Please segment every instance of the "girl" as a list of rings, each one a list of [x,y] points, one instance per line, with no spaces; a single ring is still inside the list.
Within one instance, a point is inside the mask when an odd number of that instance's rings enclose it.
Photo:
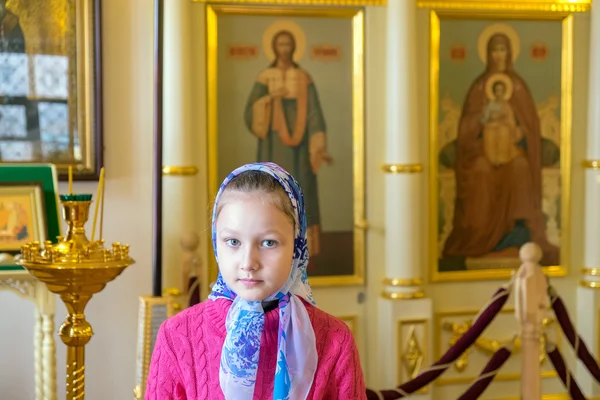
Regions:
[[[159,330],[147,381],[146,399],[231,400],[273,399],[277,400],[332,399],[354,400],[366,399],[366,391],[357,349],[351,332],[344,323],[315,307],[306,272],[308,257],[303,192],[293,177],[274,163],[256,163],[239,167],[225,179],[217,195],[213,212],[212,232],[213,246],[219,267],[219,276],[207,301],[187,309],[166,321]]]

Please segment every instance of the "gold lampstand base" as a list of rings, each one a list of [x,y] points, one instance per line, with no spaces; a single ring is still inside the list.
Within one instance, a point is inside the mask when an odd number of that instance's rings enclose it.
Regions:
[[[38,242],[30,243],[22,247],[22,257],[18,263],[25,268],[32,276],[45,283],[50,291],[60,296],[67,309],[68,315],[58,331],[62,341],[67,347],[66,386],[67,400],[80,400],[85,398],[85,346],[91,339],[93,331],[84,314],[85,307],[93,295],[103,290],[107,283],[113,280],[122,273],[124,269],[135,262],[129,255],[129,246],[114,242],[111,248],[104,248],[103,240],[89,241],[85,235],[84,225],[88,218],[91,195],[60,195],[63,211],[63,216],[68,226],[67,236],[61,237],[56,245],[47,240],[43,246]]]
[[[85,346],[69,346],[67,349],[66,383],[66,396],[68,400],[84,399],[85,395]]]

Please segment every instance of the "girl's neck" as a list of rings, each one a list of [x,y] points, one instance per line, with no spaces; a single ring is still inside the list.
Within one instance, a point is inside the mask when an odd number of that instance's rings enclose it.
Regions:
[[[279,300],[275,299],[277,300],[263,301],[261,302],[264,312],[266,313],[275,309],[278,307]]]

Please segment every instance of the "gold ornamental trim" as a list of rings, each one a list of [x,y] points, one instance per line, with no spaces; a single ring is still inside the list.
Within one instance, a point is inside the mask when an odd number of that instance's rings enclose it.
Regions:
[[[600,289],[600,281],[588,281],[582,280],[579,285],[585,288],[596,289]]]
[[[560,13],[577,12],[589,12],[591,8],[591,0],[569,0],[568,2],[563,0],[479,0],[447,0],[443,1],[437,0],[417,0],[417,8],[429,8],[439,10],[481,11],[510,11],[514,12],[523,11],[552,12]]]
[[[416,292],[405,293],[399,292],[389,292],[384,290],[383,292],[382,290],[381,297],[382,297],[389,300],[408,300],[419,299],[424,298],[424,291],[420,290]]]
[[[582,162],[582,166],[587,169],[591,169],[596,170],[600,169],[600,160],[585,160]]]
[[[588,277],[600,277],[600,268],[585,268],[581,270],[583,277],[583,278]],[[596,289],[600,289],[600,281],[596,281],[594,280],[590,281],[583,279],[580,282],[580,286],[585,288]]]
[[[382,281],[384,285],[388,286],[401,287],[410,287],[421,286],[423,283],[421,278],[391,278],[385,277]]]
[[[592,276],[600,276],[600,268],[585,268],[581,270],[581,272],[583,275]]]
[[[198,172],[198,168],[195,166],[163,166],[162,172],[164,176],[195,176]]]
[[[193,0],[191,1],[196,3],[213,4],[225,3],[236,4],[252,4],[275,5],[318,5],[341,6],[386,6],[388,0]]]
[[[386,173],[398,174],[399,173],[419,173],[423,171],[423,164],[384,164],[381,169]]]

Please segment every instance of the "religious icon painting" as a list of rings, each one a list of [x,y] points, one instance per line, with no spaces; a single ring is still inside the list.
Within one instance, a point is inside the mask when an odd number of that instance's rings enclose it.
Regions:
[[[364,11],[360,8],[313,8],[213,5],[206,5],[208,44],[207,64],[208,75],[208,153],[210,197],[214,197],[220,183],[230,171],[246,163],[261,161],[275,162],[292,174],[302,186],[306,206],[310,260],[308,273],[312,286],[359,285],[364,282],[364,214],[365,206],[364,183],[363,86],[363,59]],[[210,281],[216,280],[216,265],[209,265]]]
[[[31,164],[51,163],[57,166],[60,178],[64,179],[69,166],[73,167],[75,180],[97,179],[102,162],[102,144],[99,88],[100,84],[100,38],[99,34],[100,0],[0,0],[0,162]]]
[[[569,250],[570,143],[573,15],[567,12],[519,11],[517,19],[508,12],[479,11],[474,18],[467,13],[449,10],[432,10],[430,15],[431,43],[430,166],[430,243],[431,277],[432,281],[506,279],[520,266],[519,248],[527,242],[538,243],[543,253],[541,264],[550,276],[566,275]]]
[[[32,241],[36,241],[43,242],[46,238],[46,225],[44,201],[44,193],[41,185],[25,183],[17,184],[4,182],[0,188],[0,253],[16,254],[21,251],[21,246]]]

